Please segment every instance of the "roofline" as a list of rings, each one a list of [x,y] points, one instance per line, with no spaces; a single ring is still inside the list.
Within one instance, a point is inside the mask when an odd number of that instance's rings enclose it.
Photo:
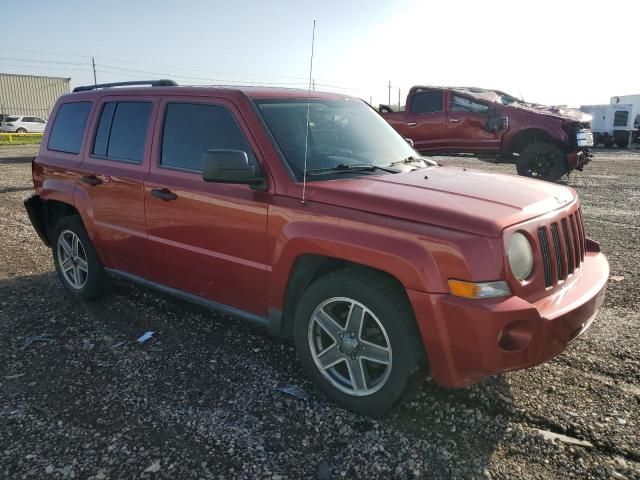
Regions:
[[[44,76],[40,75],[22,74],[18,74],[6,73],[0,72],[0,76],[24,77],[38,78],[49,79],[65,80],[66,82],[70,82],[71,78],[72,77],[66,77]]]

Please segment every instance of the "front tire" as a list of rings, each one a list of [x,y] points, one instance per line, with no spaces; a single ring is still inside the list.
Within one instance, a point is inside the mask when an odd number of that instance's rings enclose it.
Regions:
[[[559,148],[551,143],[543,142],[534,142],[526,147],[521,153],[516,163],[516,167],[519,175],[551,181],[557,181],[568,171],[567,164],[564,152]]]
[[[52,250],[56,271],[65,289],[72,295],[83,300],[90,300],[96,298],[102,293],[107,281],[103,266],[96,253],[90,241],[80,217],[76,215],[62,218],[54,229],[52,237]]]
[[[27,130],[23,128],[18,128],[16,131],[16,133],[27,133]]]
[[[352,411],[373,416],[383,415],[395,405],[414,382],[420,379],[419,371],[425,357],[421,339],[412,310],[402,289],[379,273],[356,270],[341,270],[324,275],[312,283],[303,294],[296,309],[294,331],[296,347],[303,367],[314,382],[330,399]]]

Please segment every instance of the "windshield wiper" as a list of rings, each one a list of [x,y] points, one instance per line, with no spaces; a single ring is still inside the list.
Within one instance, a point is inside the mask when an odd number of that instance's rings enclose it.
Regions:
[[[307,170],[307,174],[311,174],[312,175],[316,174],[333,173],[346,173],[356,171],[383,171],[391,173],[398,173],[398,171],[394,169],[382,167],[376,165],[368,164],[350,164],[343,163],[329,167]]]
[[[439,164],[432,160],[422,157],[410,156],[403,159],[395,161],[386,166],[390,167],[401,164],[410,164],[419,162],[424,163],[431,166],[435,166]]]

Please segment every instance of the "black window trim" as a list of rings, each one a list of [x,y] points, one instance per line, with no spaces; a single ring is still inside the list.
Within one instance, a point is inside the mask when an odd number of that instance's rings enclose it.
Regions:
[[[90,123],[95,103],[93,100],[84,99],[84,100],[69,101],[60,104],[56,110],[56,114],[51,123],[51,127],[47,134],[48,136],[46,149],[49,151],[61,153],[74,156],[82,155],[85,147],[85,144],[88,127]],[[80,104],[82,103],[89,104],[89,112],[85,124],[78,152],[71,152],[50,147],[51,137],[59,113],[63,106],[71,104]]]
[[[144,151],[143,152],[143,158],[139,161],[128,159],[98,155],[94,153],[96,139],[100,122],[105,105],[109,103],[116,103],[109,127],[109,134],[107,138],[107,146],[108,146],[111,134],[111,130],[115,116],[119,103],[150,103],[151,107],[148,120],[144,143],[145,149],[149,140],[149,129],[151,125],[156,101],[153,99],[146,99],[142,100],[134,97],[119,97],[114,99],[114,97],[103,97],[99,105],[99,115],[96,115],[96,120],[93,132],[91,147],[89,151],[89,157],[98,160],[103,160],[131,165],[140,166],[145,164]]]
[[[233,110],[223,103],[213,103],[210,101],[201,101],[183,100],[177,101],[169,98],[163,105],[162,120],[159,130],[160,133],[158,153],[155,159],[155,167],[162,169],[173,170],[188,173],[197,174],[202,179],[202,170],[192,169],[184,167],[173,166],[162,164],[162,153],[167,112],[169,104],[177,104],[200,105],[222,107],[228,111],[247,144],[256,161],[258,168],[257,176],[262,175],[266,177],[262,164],[253,149]]]

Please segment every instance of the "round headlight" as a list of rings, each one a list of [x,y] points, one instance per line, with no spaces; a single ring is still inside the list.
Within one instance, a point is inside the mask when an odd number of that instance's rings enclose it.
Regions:
[[[508,258],[511,270],[514,276],[519,280],[526,280],[531,274],[533,266],[533,252],[529,241],[524,234],[517,232],[512,235],[509,241],[508,250]]]

